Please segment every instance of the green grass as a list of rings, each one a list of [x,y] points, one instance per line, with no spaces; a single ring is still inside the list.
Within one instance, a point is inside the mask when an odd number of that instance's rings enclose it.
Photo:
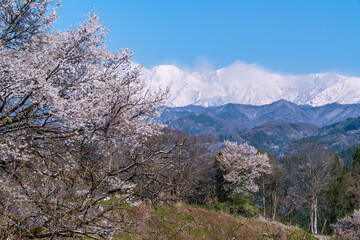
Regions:
[[[107,200],[99,201],[98,205],[102,206],[107,205],[109,205],[114,202],[110,199],[111,200]]]
[[[132,210],[134,209],[134,207],[127,203],[124,203],[120,204],[120,207],[125,209]]]
[[[131,240],[132,240],[132,238],[130,234],[128,233],[117,233],[112,236],[116,239]]]

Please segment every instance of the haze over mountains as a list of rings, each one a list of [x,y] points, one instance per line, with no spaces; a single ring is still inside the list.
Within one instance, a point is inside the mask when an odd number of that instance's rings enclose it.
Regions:
[[[257,105],[269,104],[282,99],[301,105],[321,106],[327,104],[336,102],[343,104],[347,104],[360,103],[360,78],[341,75],[342,74],[330,73],[306,74],[300,75],[282,74],[271,72],[255,65],[240,62],[236,62],[229,66],[218,70],[196,71],[191,72],[183,70],[173,65],[159,65],[150,70],[145,69],[143,76],[153,87],[170,87],[170,97],[166,105],[173,107],[191,105],[189,104],[204,106],[218,106],[230,103],[235,103]]]

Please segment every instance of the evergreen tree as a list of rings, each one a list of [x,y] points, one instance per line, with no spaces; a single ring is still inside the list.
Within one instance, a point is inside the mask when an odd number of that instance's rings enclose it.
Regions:
[[[358,145],[355,152],[353,160],[352,167],[348,175],[349,175],[349,182],[345,183],[347,187],[347,191],[346,194],[349,199],[351,202],[352,211],[360,208],[360,145]]]
[[[352,164],[353,167],[358,164],[360,164],[360,146],[359,143],[356,149]]]
[[[348,199],[344,196],[346,188],[344,182],[345,176],[347,172],[345,168],[341,164],[339,155],[337,154],[331,170],[330,171],[331,178],[328,189],[326,193],[327,197],[326,196],[327,201],[328,209],[326,213],[328,219],[328,223],[327,225],[329,229],[330,224],[336,223],[338,219],[342,218],[346,214],[349,207],[349,203]]]

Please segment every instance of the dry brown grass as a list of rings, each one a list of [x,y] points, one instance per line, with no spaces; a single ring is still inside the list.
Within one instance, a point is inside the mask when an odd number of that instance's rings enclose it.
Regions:
[[[120,232],[114,235],[114,239],[165,239],[172,239],[176,240],[191,239],[213,239],[236,240],[240,239],[244,240],[270,239],[277,239],[281,240],[290,239],[311,239],[310,235],[300,229],[287,226],[277,223],[268,222],[254,219],[249,219],[241,217],[236,217],[223,213],[219,213],[204,209],[194,206],[190,206],[179,203],[170,205],[164,204],[155,207],[148,203],[139,207],[135,207],[130,209],[121,210],[123,213],[125,211],[128,217],[134,221],[134,226],[126,231]],[[265,234],[268,236],[263,236]]]

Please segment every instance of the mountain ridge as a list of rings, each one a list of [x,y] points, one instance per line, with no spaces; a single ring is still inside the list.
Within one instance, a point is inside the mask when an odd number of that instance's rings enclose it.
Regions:
[[[228,140],[242,142],[248,142],[257,148],[263,148],[274,154],[281,154],[289,143],[303,139],[311,139],[318,140],[327,146],[337,151],[341,151],[352,146],[360,142],[360,104],[343,104],[333,103],[318,107],[314,107],[309,105],[298,105],[284,100],[280,100],[270,104],[259,106],[240,104],[228,104],[216,107],[206,107],[190,105],[185,107],[165,108],[160,118],[164,122],[171,128],[185,131],[192,135],[212,135],[219,141]]]
[[[279,100],[270,104],[258,106],[254,105],[229,103],[221,106],[211,107],[207,107],[191,105],[183,107],[165,107],[160,119],[171,124],[184,120],[189,120],[191,119],[198,123],[194,117],[205,116],[212,118],[215,121],[225,121],[232,124],[237,127],[239,131],[246,130],[263,124],[269,121],[285,121],[291,123],[306,123],[315,125],[321,127],[335,123],[346,119],[350,117],[356,117],[360,116],[360,104],[344,104],[332,103],[317,107],[315,107],[308,105],[300,105],[284,100]]]

